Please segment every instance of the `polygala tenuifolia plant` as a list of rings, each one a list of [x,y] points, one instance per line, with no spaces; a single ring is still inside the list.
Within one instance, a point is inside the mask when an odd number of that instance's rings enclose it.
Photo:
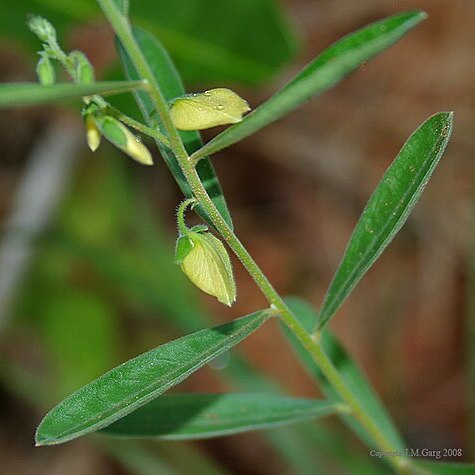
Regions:
[[[371,196],[352,234],[320,309],[316,312],[303,300],[279,295],[237,236],[223,193],[210,160],[213,154],[246,138],[297,108],[300,104],[332,87],[361,65],[397,42],[427,17],[423,11],[405,12],[380,20],[344,37],[326,49],[280,90],[254,110],[235,92],[224,87],[188,94],[167,52],[158,40],[145,31],[130,26],[126,1],[98,0],[98,4],[116,36],[116,45],[126,79],[112,82],[95,81],[93,67],[82,52],[64,52],[56,36],[55,28],[45,19],[35,16],[28,19],[29,27],[42,43],[37,69],[39,83],[1,84],[0,106],[14,106],[57,101],[74,97],[81,98],[87,143],[94,152],[104,138],[140,164],[153,166],[152,155],[136,134],[152,138],[182,191],[185,200],[178,206],[176,256],[169,255],[196,287],[230,307],[238,297],[229,254],[234,253],[269,302],[267,307],[213,328],[206,328],[154,348],[112,369],[64,399],[43,418],[36,432],[36,445],[41,446],[59,444],[99,431],[105,437],[154,438],[184,440],[214,437],[306,421],[329,415],[337,416],[397,473],[475,473],[475,466],[441,464],[412,457],[405,442],[368,382],[328,328],[328,323],[353,289],[401,228],[421,195],[446,147],[452,131],[452,112],[440,112],[431,116],[410,135]],[[319,384],[327,399],[302,399],[275,393],[185,394],[163,395],[166,391],[255,332],[270,319],[278,319],[290,345]],[[138,121],[112,106],[104,97],[125,92],[132,93],[143,115],[143,121]],[[230,125],[206,144],[202,143],[199,130],[216,126]],[[194,211],[203,223],[188,228],[185,214]],[[64,69],[71,81],[57,82],[59,69]]]

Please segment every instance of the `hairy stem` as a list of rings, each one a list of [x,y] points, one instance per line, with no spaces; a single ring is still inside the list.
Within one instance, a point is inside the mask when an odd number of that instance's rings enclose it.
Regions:
[[[128,126],[143,134],[148,136],[158,141],[167,146],[169,145],[169,141],[167,137],[158,130],[158,129],[150,127],[139,122],[124,114],[119,110],[109,104],[108,103],[104,110],[109,115],[114,117]]]
[[[113,0],[97,0],[121,42],[129,57],[141,78],[147,80],[150,85],[150,96],[159,115],[170,142],[170,148],[174,153],[196,200],[208,214],[215,228],[242,263],[271,305],[279,314],[282,320],[298,339],[319,367],[322,372],[351,410],[352,414],[366,430],[380,450],[392,452],[397,450],[378,427],[377,423],[363,408],[346,385],[340,374],[330,360],[317,340],[305,330],[298,320],[271,284],[260,268],[218,211],[203,185],[186,151],[178,133],[171,120],[168,110],[167,103],[162,94],[155,78],[133,36],[127,18],[121,14]],[[404,457],[391,457],[388,459],[398,473],[405,473],[411,461]]]
[[[196,202],[195,198],[191,198],[183,201],[179,206],[177,212],[177,225],[180,235],[189,235],[189,231],[186,225],[185,220],[185,214],[187,207]]]

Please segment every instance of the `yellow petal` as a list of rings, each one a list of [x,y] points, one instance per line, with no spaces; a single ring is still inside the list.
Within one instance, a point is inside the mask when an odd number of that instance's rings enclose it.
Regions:
[[[86,126],[86,133],[87,143],[89,147],[93,152],[96,151],[100,144],[101,140],[101,134],[91,114],[87,115],[85,120]]]
[[[134,136],[131,132],[127,130],[128,132],[127,136],[127,141],[126,146],[122,149],[126,153],[132,158],[142,164],[147,165],[153,165],[153,161],[150,152],[146,146],[140,141],[138,137]]]
[[[219,88],[200,93],[181,97],[176,99],[173,103],[170,110],[170,114],[175,127],[181,130],[201,130],[216,126],[236,123],[241,121],[243,115],[250,110],[248,103],[242,98],[230,89],[222,88]]]

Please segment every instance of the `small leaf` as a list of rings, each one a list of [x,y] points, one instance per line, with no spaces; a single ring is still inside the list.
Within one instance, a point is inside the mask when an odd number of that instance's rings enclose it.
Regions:
[[[415,475],[473,475],[475,472],[475,464],[449,463],[444,463],[429,461],[418,461],[414,463],[415,468],[412,473]]]
[[[209,361],[234,346],[256,330],[272,315],[269,311],[263,310],[222,325],[191,334],[163,345],[132,359],[113,369],[69,396],[50,411],[44,418],[37,429],[36,438],[37,445],[59,444],[98,430],[134,411],[185,379]]]
[[[272,122],[284,116],[315,95],[325,91],[339,82],[347,75],[358,68],[361,64],[375,56],[399,40],[426,17],[425,12],[410,12],[393,16],[374,23],[345,37],[332,45],[302,70],[298,75],[267,101],[245,117],[242,122],[230,127],[210,141],[195,154],[195,158],[213,154],[251,135]]]
[[[170,109],[170,115],[176,128],[183,130],[201,130],[221,125],[233,124],[242,121],[242,115],[250,110],[248,103],[233,91],[225,88],[217,88],[200,93],[191,94],[180,97],[174,100]]]
[[[226,249],[220,240],[208,232],[203,232],[199,233],[188,230],[185,236],[181,236],[177,242],[176,259],[181,266],[184,273],[199,289],[208,294],[214,296],[222,303],[231,306],[236,299],[236,288],[230,259]]]
[[[103,95],[119,94],[137,89],[145,89],[147,84],[143,81],[110,81],[106,82],[98,82],[86,85],[82,85],[70,83],[60,83],[52,85],[43,85],[35,83],[6,83],[0,84],[0,107],[24,106],[27,105],[58,102],[66,99],[83,97],[96,94]]]
[[[316,327],[320,329],[327,323],[362,277],[381,254],[404,224],[427,184],[447,145],[452,130],[453,114],[449,112],[443,112],[430,117],[411,135],[385,174],[370,198],[354,230],[337,271],[326,294]]]
[[[405,450],[405,444],[392,421],[389,415],[372,388],[369,382],[353,360],[346,352],[335,337],[326,329],[321,335],[321,342],[327,354],[347,386],[359,403],[372,418],[380,430],[391,443],[395,450]],[[297,355],[310,375],[318,381],[323,392],[330,400],[340,401],[340,397],[333,387],[326,379],[316,364],[292,333],[287,328],[282,326],[284,332],[291,343]],[[311,306],[301,299],[295,298],[285,298],[286,303],[307,331],[311,331],[315,321],[316,315]],[[370,446],[376,446],[371,438],[352,416],[343,416],[346,423]]]
[[[184,86],[178,73],[168,54],[161,44],[150,34],[138,29],[133,30],[135,38],[155,77],[165,98],[169,101],[185,94]],[[231,218],[224,198],[222,189],[210,159],[204,158],[197,164],[196,169],[204,186],[216,207],[229,226],[233,227]],[[170,149],[157,142],[158,147],[165,161],[182,191],[187,198],[191,198],[193,194],[174,155]],[[154,127],[161,126],[158,121],[153,103],[148,94],[137,92],[135,95],[137,102],[148,125]],[[202,146],[201,135],[195,131],[182,131],[180,134],[189,155]],[[126,75],[131,79],[140,78],[122,46],[118,42],[117,47]],[[200,205],[195,209],[207,223],[212,225],[211,219]]]
[[[228,394],[179,394],[160,397],[102,430],[107,435],[126,437],[156,437],[173,440],[183,440],[198,439],[230,435],[252,430],[260,430],[322,417],[337,412],[339,408],[338,404],[326,401],[278,396],[270,394],[252,394],[230,393]]]

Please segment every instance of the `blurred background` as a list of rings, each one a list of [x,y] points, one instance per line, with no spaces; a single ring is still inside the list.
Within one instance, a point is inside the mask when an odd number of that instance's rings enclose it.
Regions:
[[[325,47],[342,36],[384,16],[411,9],[425,9],[430,17],[405,38],[334,88],[273,125],[213,157],[238,234],[281,294],[303,296],[318,308],[361,210],[379,179],[410,133],[427,117],[440,110],[455,110],[455,131],[447,151],[423,197],[404,229],[341,309],[331,325],[372,382],[412,448],[463,448],[464,456],[460,461],[474,460],[475,420],[473,398],[475,355],[473,348],[475,302],[474,179],[475,133],[475,4],[470,0],[339,0],[228,0],[131,0],[132,21],[156,34],[169,50],[191,92],[222,86],[232,87],[256,107]],[[104,142],[95,154],[88,151],[78,102],[59,107],[37,107],[3,110],[0,116],[0,414],[0,456],[3,474],[304,474],[387,473],[385,466],[368,456],[368,450],[336,419],[195,443],[113,441],[93,436],[52,448],[33,449],[33,433],[44,412],[75,389],[119,363],[175,337],[240,316],[265,306],[265,300],[236,261],[238,301],[230,310],[193,288],[172,261],[176,234],[174,213],[182,195],[156,152],[154,168],[140,167]],[[13,6],[4,2],[0,19],[0,82],[35,80],[37,42],[24,23],[27,13],[37,13],[54,22],[65,50],[82,49],[94,64],[99,79],[121,78],[110,31],[92,0],[51,2],[23,0]],[[205,367],[178,387],[178,391],[283,391],[302,397],[319,396],[318,388],[300,367],[274,324],[268,324],[238,347],[220,369]],[[116,101],[117,107],[131,107],[131,97],[120,96]],[[209,141],[217,129],[202,134]]]

